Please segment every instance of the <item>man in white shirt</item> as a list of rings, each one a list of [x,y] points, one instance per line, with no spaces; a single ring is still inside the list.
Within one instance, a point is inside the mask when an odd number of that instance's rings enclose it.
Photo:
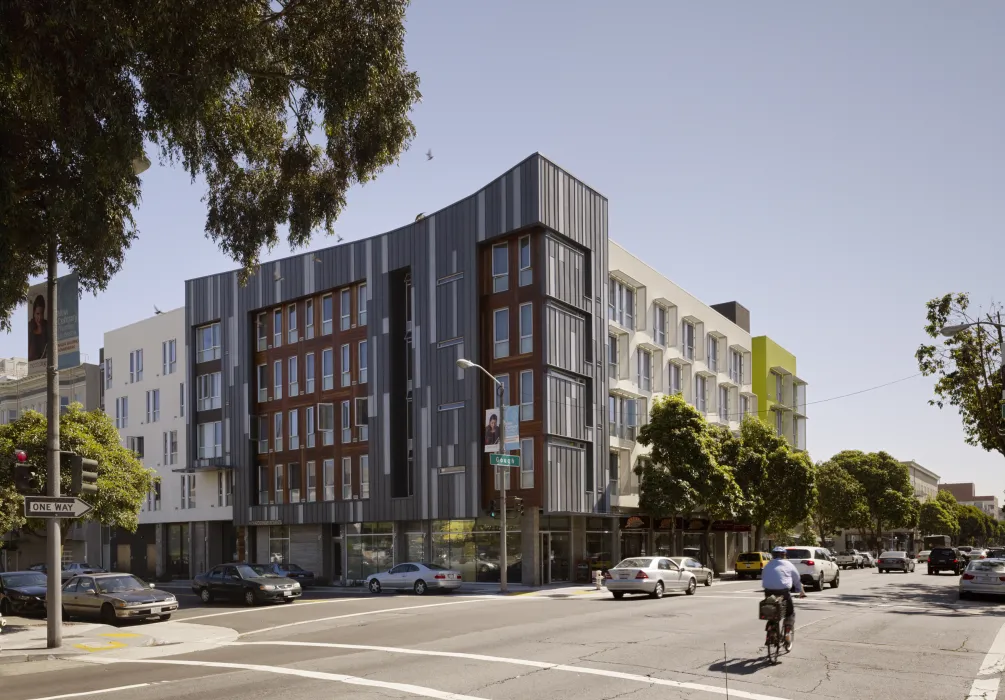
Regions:
[[[800,598],[805,598],[806,594],[801,583],[799,571],[787,558],[787,550],[782,547],[776,547],[772,552],[773,559],[763,568],[761,576],[762,586],[765,592],[765,597],[775,595],[783,597],[786,603],[786,621],[789,626],[794,622],[794,607],[791,593],[792,589],[798,593]]]

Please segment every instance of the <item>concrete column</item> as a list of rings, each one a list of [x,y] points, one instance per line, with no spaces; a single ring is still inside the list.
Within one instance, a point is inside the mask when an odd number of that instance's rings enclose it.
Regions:
[[[540,515],[537,508],[527,508],[521,518],[522,571],[522,584],[526,586],[541,586],[540,570],[542,554],[540,544]]]
[[[728,533],[721,532],[719,533],[712,533],[713,545],[715,552],[715,572],[720,574],[725,571],[729,570]]]
[[[612,567],[622,560],[621,545],[621,539],[620,518],[616,517],[612,519],[611,532],[611,539],[610,546]]]
[[[433,562],[432,522],[432,521],[423,521],[424,544],[423,553],[425,561],[429,562]]]
[[[580,571],[578,564],[586,562],[586,516],[572,516],[570,525],[571,527],[571,547],[570,576],[572,581],[576,581]]]
[[[322,564],[321,573],[321,577],[330,584],[335,584],[334,575],[333,549],[332,524],[323,524],[321,527],[321,558]]]
[[[403,521],[393,521],[393,533],[394,537],[393,544],[393,555],[394,559],[393,566],[408,561],[407,537]]]

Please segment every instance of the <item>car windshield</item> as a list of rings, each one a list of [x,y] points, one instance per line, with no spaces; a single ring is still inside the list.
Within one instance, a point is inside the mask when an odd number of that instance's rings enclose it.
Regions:
[[[684,566],[685,557],[670,557],[671,561],[673,561],[679,565],[680,566]]]
[[[853,556],[857,553],[855,551],[847,550],[848,551],[843,551],[839,553],[839,556]]]
[[[758,552],[750,552],[748,553],[743,553],[738,556],[738,561],[747,562],[753,562],[760,561],[762,555]]]
[[[273,571],[272,567],[273,565],[265,565],[253,564],[248,567],[255,572],[255,576],[260,577],[281,577]],[[281,568],[282,564],[274,564],[274,565]],[[249,576],[241,575],[245,578],[249,578]]]
[[[954,555],[954,550],[950,548],[937,548],[932,550],[931,549],[931,554],[948,555]]]
[[[972,562],[967,566],[967,571],[976,572],[989,572],[998,573],[1005,572],[1005,561],[995,560],[986,560],[988,559]]]
[[[279,567],[287,571],[294,572],[301,572],[304,570],[298,565],[292,563],[287,565]]]
[[[253,566],[249,565],[236,565],[236,569],[240,577],[246,579],[256,578],[264,576],[266,572],[265,568],[257,565]]]
[[[96,579],[97,590],[101,593],[119,593],[143,589],[148,587],[144,583],[135,577],[130,575],[121,575],[112,577],[100,578]]]
[[[906,558],[906,553],[903,551],[888,551],[881,554],[881,558]]]
[[[4,574],[0,577],[5,588],[14,588],[38,586],[46,586],[47,580],[44,574],[33,572],[28,573],[18,573]]]
[[[805,549],[787,549],[787,559],[809,559],[813,557],[809,549]]]
[[[449,570],[445,567],[435,564],[424,563],[420,565],[428,569],[436,571],[446,571]]]
[[[653,559],[647,558],[629,558],[621,561],[615,568],[649,568]]]

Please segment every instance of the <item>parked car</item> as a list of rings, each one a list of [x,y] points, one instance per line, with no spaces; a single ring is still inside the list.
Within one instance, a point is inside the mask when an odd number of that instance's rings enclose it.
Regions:
[[[927,573],[931,576],[947,570],[959,576],[967,564],[956,548],[948,547],[936,547],[931,550],[928,558],[927,567]]]
[[[112,573],[98,573],[75,576],[62,586],[63,610],[66,616],[74,616],[98,618],[106,624],[115,624],[126,619],[147,619],[156,617],[163,621],[170,619],[171,613],[179,608],[174,594],[159,590],[130,574]]]
[[[812,586],[815,591],[822,591],[824,585],[828,584],[833,588],[838,588],[840,581],[840,569],[829,553],[822,548],[816,547],[786,547],[787,557],[796,567],[800,574],[801,582]]]
[[[304,587],[315,585],[316,578],[314,572],[306,570],[294,563],[286,564],[275,562],[262,566],[275,575],[297,581]]]
[[[974,547],[966,545],[961,545],[956,547],[960,556],[964,565],[970,560],[970,554]]]
[[[460,571],[430,563],[408,562],[398,565],[387,571],[370,575],[367,579],[367,586],[371,593],[378,594],[385,590],[411,590],[417,595],[424,595],[431,590],[438,590],[450,593],[462,586],[462,575]]]
[[[869,568],[875,568],[876,564],[876,559],[871,552],[861,552],[864,560],[864,565]]]
[[[856,550],[845,550],[837,554],[834,558],[835,562],[840,568],[845,569],[855,568],[858,569],[864,568],[865,564],[864,556]]]
[[[235,563],[217,566],[195,577],[191,585],[193,591],[199,596],[203,603],[210,603],[217,599],[239,600],[250,606],[262,603],[279,601],[291,603],[302,595],[302,586],[297,582],[270,572],[263,566],[244,563]]]
[[[887,573],[893,571],[901,571],[905,573],[910,573],[914,572],[916,567],[915,560],[908,556],[907,552],[901,551],[887,551],[881,553],[877,561],[877,567],[880,573]]]
[[[917,556],[916,561],[918,564],[927,563],[930,555],[931,554],[930,550],[924,550],[919,552]]]
[[[983,594],[1001,596],[1005,596],[1005,560],[997,559],[982,559],[972,561],[968,564],[960,579],[959,586],[959,598],[964,599],[977,594]]]
[[[697,581],[694,575],[688,571],[679,567],[673,560],[667,557],[635,557],[625,559],[609,570],[605,576],[607,588],[615,599],[621,599],[627,593],[643,593],[655,598],[662,598],[665,591],[675,591],[693,595],[697,586]]]
[[[770,555],[764,552],[745,552],[738,555],[734,566],[734,570],[738,579],[743,579],[747,577],[756,578],[760,575],[763,568],[771,559]]]
[[[85,562],[69,562],[61,565],[61,578],[64,582],[77,575],[90,574],[106,573],[104,569],[93,566]],[[40,572],[47,575],[47,565],[43,563],[39,563],[29,567],[29,571]]]
[[[697,582],[706,586],[711,586],[714,576],[714,572],[700,563],[697,559],[689,557],[670,557],[679,567],[691,573],[695,578]]]
[[[987,551],[987,558],[992,559],[1005,559],[1005,548],[992,548]]]
[[[968,558],[969,561],[973,561],[988,558],[988,550],[981,548],[975,548],[970,551]]]
[[[45,574],[33,571],[12,572],[0,573],[0,614],[5,615],[22,614],[45,613],[45,605],[47,581]]]

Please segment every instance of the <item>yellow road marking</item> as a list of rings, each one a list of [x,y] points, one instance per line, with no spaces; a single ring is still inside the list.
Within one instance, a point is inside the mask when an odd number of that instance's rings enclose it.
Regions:
[[[122,642],[110,641],[105,644],[99,644],[95,645],[87,644],[76,644],[73,646],[88,652],[94,652],[125,648],[128,646]]]

